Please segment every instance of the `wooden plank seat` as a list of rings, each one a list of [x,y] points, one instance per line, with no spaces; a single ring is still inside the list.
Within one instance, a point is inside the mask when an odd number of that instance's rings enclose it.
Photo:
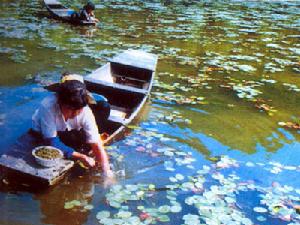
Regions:
[[[88,82],[109,87],[116,89],[120,89],[129,92],[139,93],[144,95],[148,94],[148,90],[145,90],[137,88],[124,85],[116,83],[113,83],[96,79],[87,77],[86,79],[85,77],[85,81]]]
[[[111,109],[109,118],[107,119],[110,121],[116,122],[121,124],[123,125],[127,124],[126,114],[127,116],[126,110],[127,109],[123,108],[111,105]]]

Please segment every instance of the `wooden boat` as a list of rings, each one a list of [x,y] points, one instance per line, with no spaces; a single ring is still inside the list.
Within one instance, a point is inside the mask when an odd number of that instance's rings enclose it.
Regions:
[[[108,145],[121,136],[126,128],[137,116],[146,102],[151,90],[153,82],[157,61],[157,55],[135,50],[128,50],[113,58],[106,64],[85,77],[86,86],[90,92],[102,95],[107,98],[111,108],[109,116],[107,120],[103,122],[100,118],[97,117],[98,113],[94,111],[95,116],[101,133],[107,134],[107,138],[104,140],[104,144]],[[6,152],[0,156],[0,175],[10,175],[15,179],[24,177],[27,185],[33,183],[46,186],[53,185],[63,178],[66,174],[73,167],[74,162],[70,160],[62,160],[60,164],[54,167],[48,168],[44,168],[38,165],[31,154],[32,147],[29,143],[30,135],[25,135],[21,139]]]
[[[121,134],[125,127],[132,122],[132,121],[138,114],[145,103],[152,87],[157,60],[157,56],[152,54],[134,50],[129,50],[115,57],[107,64],[96,70],[85,78],[85,82],[89,91],[105,96],[108,100],[111,109],[109,118],[105,123],[98,124],[101,133],[107,134],[108,138],[104,140],[105,145],[110,143]],[[102,120],[97,118],[97,112],[94,112],[97,121]]]
[[[43,0],[45,6],[53,18],[61,20],[65,22],[71,23],[75,25],[82,25],[89,26],[96,25],[96,23],[95,21],[77,20],[72,19],[72,14],[76,13],[75,10],[65,7],[62,3],[56,0]]]

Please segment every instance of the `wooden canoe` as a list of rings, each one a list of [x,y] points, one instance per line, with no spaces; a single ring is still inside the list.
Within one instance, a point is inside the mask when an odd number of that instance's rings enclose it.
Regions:
[[[96,22],[94,21],[79,20],[75,20],[71,18],[71,15],[75,13],[75,10],[65,7],[62,3],[56,0],[43,0],[44,2],[44,4],[50,14],[53,18],[58,19],[65,22],[71,23],[75,25],[79,25],[92,26],[96,25]]]
[[[85,77],[85,82],[89,91],[105,96],[107,98],[111,108],[110,115],[106,123],[99,125],[100,131],[102,133],[108,134],[108,138],[104,140],[104,144],[109,144],[122,133],[126,126],[132,122],[136,117],[145,103],[152,87],[157,61],[157,56],[152,54],[134,50],[128,50],[118,55],[106,64]],[[97,121],[97,112],[94,112],[96,119]]]
[[[103,141],[106,146],[122,136],[126,128],[137,116],[146,102],[151,90],[153,82],[158,57],[152,54],[134,50],[129,50],[120,54],[113,58],[106,64],[85,77],[86,86],[90,92],[102,95],[107,98],[111,108],[109,116],[105,122],[101,121],[101,125],[98,124],[100,132],[107,134],[107,138]],[[0,154],[0,180],[4,176],[8,175],[15,180],[20,178],[21,182],[30,185],[36,184],[46,186],[54,185],[59,181],[70,171],[74,164],[72,160],[64,160],[57,166],[50,168],[44,168],[38,165],[31,154],[33,140],[29,134],[24,134],[7,152]],[[101,118],[97,118],[97,112],[94,111],[95,116],[98,123]]]

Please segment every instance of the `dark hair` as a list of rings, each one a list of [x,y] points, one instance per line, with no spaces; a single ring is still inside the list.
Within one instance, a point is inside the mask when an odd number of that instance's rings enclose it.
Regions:
[[[85,84],[79,81],[75,80],[69,80],[62,83],[61,82],[59,89],[57,93],[59,103],[64,105],[75,110],[80,109],[84,107],[88,104],[87,92]]]
[[[66,71],[62,73],[61,77],[63,78],[65,76],[72,74],[71,72],[67,71]]]
[[[85,10],[95,10],[95,5],[91,2],[87,2],[87,3],[84,7]]]

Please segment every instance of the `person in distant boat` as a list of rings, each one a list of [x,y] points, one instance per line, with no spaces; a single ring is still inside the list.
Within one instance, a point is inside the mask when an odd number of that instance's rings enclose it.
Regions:
[[[74,12],[71,16],[71,20],[76,23],[80,21],[83,21],[94,22],[98,23],[99,21],[95,16],[94,14],[95,6],[92,2],[88,2],[86,5],[84,5],[82,9],[81,8],[78,14],[78,12]]]
[[[113,173],[110,167],[108,155],[105,150],[99,135],[99,132],[94,115],[91,109],[88,105],[89,99],[89,94],[84,83],[82,76],[73,74],[66,74],[62,79],[61,83],[56,86],[56,93],[49,96],[44,99],[39,107],[35,112],[32,118],[32,133],[43,140],[43,144],[56,147],[62,150],[67,158],[77,159],[81,161],[88,167],[94,167],[96,163],[100,164],[105,175],[109,177],[113,177]],[[91,150],[96,160],[87,154]],[[85,151],[79,152],[79,148],[85,148]]]
[[[99,21],[95,16],[94,14],[95,6],[92,2],[88,2],[83,8],[83,9],[80,10],[79,17],[81,20],[92,21],[99,22]]]

